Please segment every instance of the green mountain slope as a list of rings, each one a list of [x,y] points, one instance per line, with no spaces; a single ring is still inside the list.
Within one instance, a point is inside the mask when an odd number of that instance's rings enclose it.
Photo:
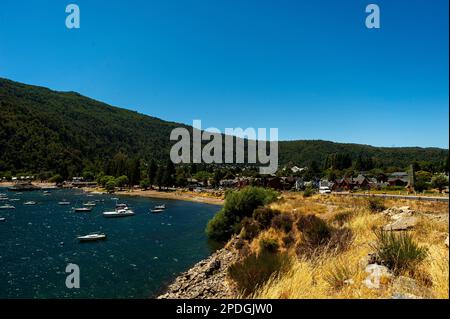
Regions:
[[[131,157],[138,157],[148,160],[152,158],[162,160],[167,157],[170,147],[169,135],[173,128],[187,125],[169,122],[128,110],[111,106],[73,92],[58,92],[45,88],[23,84],[0,78],[0,171],[28,171],[32,172],[51,171],[58,171],[62,168],[75,172],[80,172],[87,167],[103,167],[104,163],[120,151]],[[381,148],[364,145],[335,143],[323,141],[280,141],[280,164],[293,163],[297,165],[307,165],[312,161],[323,162],[327,155],[334,153],[347,153],[355,158],[360,155],[372,157],[386,165],[405,166],[415,161],[441,162],[448,154],[448,150],[433,148]]]

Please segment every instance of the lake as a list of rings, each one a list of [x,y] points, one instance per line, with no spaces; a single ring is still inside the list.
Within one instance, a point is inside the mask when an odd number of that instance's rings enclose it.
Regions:
[[[20,195],[0,187],[0,193],[6,193],[10,201],[0,201],[0,206],[8,203],[15,206],[15,210],[0,210],[0,217],[7,219],[0,223],[0,298],[147,298],[155,295],[180,273],[211,254],[214,247],[206,238],[204,230],[207,223],[220,208],[219,206],[182,201],[102,194],[90,195],[80,190],[69,190],[63,189],[51,190],[47,196],[43,191],[24,192]],[[114,209],[116,202],[113,197],[119,197],[119,203],[125,203],[137,214],[131,217],[115,218],[104,218],[101,213]],[[80,289],[66,289],[65,281],[68,274],[64,271],[69,263],[77,264],[80,269]],[[76,237],[100,230],[108,236],[105,241],[79,243]],[[81,207],[86,201],[96,201],[96,205],[90,213],[75,213],[71,207]],[[166,204],[165,212],[158,214],[151,214],[148,210],[158,204]],[[66,206],[57,205],[62,200],[70,201],[72,205]],[[36,201],[37,205],[25,206],[24,201]]]

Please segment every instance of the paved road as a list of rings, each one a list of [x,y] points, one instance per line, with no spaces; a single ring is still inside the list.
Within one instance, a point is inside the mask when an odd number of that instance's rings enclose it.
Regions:
[[[383,194],[359,194],[351,193],[339,192],[335,192],[331,194],[334,195],[345,196],[366,197],[378,197],[382,198],[403,199],[411,200],[428,201],[445,202],[449,202],[449,198],[447,197],[439,197],[425,196],[405,195]]]

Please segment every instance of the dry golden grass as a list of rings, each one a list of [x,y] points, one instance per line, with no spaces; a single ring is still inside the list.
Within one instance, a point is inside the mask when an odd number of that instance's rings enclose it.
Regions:
[[[284,194],[284,199],[272,204],[271,208],[287,213],[302,214],[316,214],[332,223],[334,216],[339,213],[345,212],[349,214],[349,218],[341,222],[340,227],[350,228],[353,234],[353,241],[348,249],[339,253],[326,251],[309,258],[297,256],[294,249],[282,248],[291,254],[293,260],[290,270],[277,277],[273,277],[255,292],[251,298],[283,298],[306,299],[345,298],[369,299],[382,298],[391,298],[393,293],[393,280],[385,278],[379,289],[368,289],[363,282],[367,275],[364,270],[368,254],[374,251],[373,245],[376,239],[374,231],[387,223],[388,219],[385,215],[370,212],[367,208],[367,201],[363,198],[328,196],[317,195],[307,198],[294,194]],[[448,204],[442,203],[398,200],[389,200],[385,202],[386,207],[393,207],[408,206],[419,212],[420,221],[411,233],[419,245],[428,247],[428,257],[418,265],[415,272],[403,275],[408,276],[416,280],[419,290],[423,288],[423,296],[431,298],[449,298],[449,251],[443,242],[448,234],[448,218],[430,218],[427,214],[448,214]],[[267,237],[274,238],[281,238],[282,232],[270,229],[258,235],[251,244],[251,249],[257,251],[258,247],[257,243],[259,239]],[[333,279],[335,273],[343,273],[349,276],[350,284],[338,285]],[[298,231],[294,231],[297,240],[301,242],[301,236]]]

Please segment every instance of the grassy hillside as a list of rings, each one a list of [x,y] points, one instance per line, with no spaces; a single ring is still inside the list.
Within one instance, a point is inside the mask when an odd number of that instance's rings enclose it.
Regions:
[[[168,156],[170,147],[169,135],[172,129],[184,125],[163,120],[105,104],[73,92],[58,92],[45,88],[23,84],[0,78],[0,171],[28,171],[33,172],[50,171],[57,172],[63,170],[76,174],[87,168],[102,168],[106,160],[121,151],[131,157],[137,157],[147,160],[151,159],[162,160]],[[298,165],[308,165],[313,161],[320,163],[331,153],[349,153],[354,159],[361,155],[371,157],[381,165],[404,167],[415,161],[427,161],[439,164],[448,154],[448,150],[433,148],[382,148],[363,145],[334,143],[325,141],[288,141],[280,143],[280,164],[292,163]]]

